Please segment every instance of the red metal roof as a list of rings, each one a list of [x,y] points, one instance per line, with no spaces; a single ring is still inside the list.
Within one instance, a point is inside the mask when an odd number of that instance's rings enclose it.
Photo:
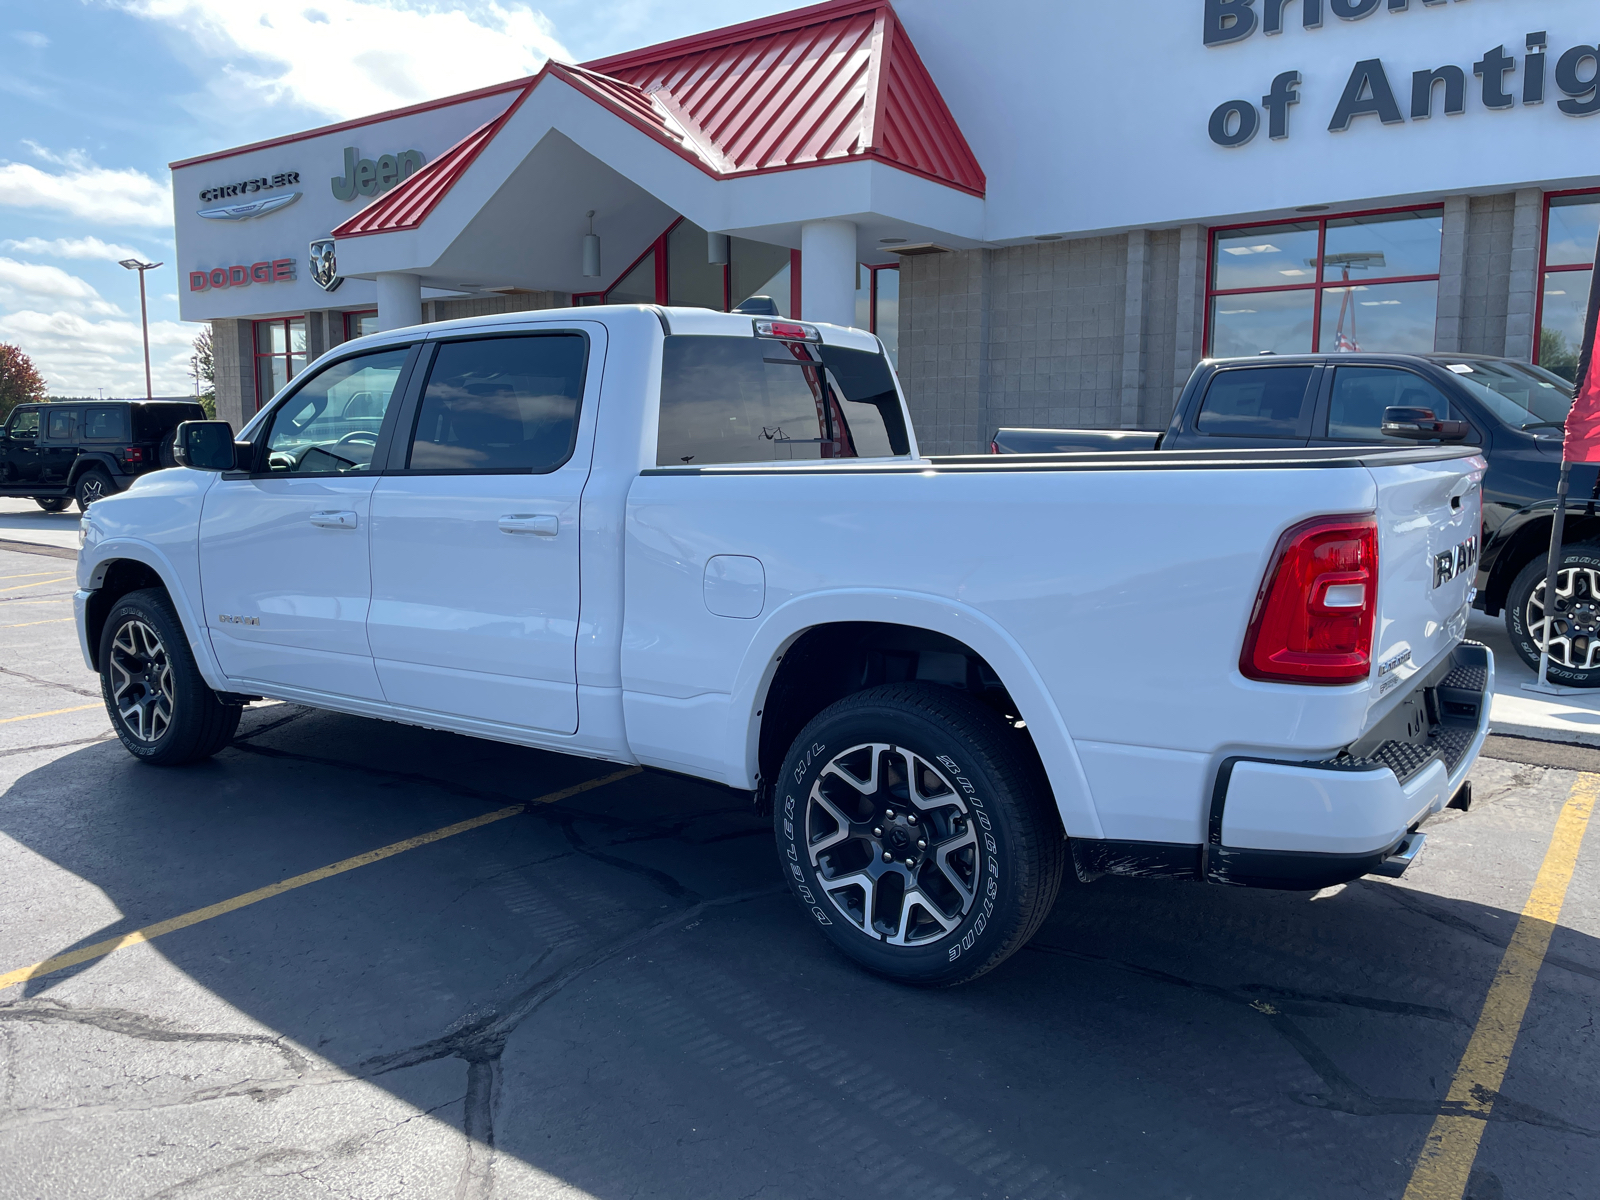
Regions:
[[[579,66],[548,63],[504,114],[473,132],[439,158],[333,231],[337,238],[416,228],[533,90],[547,77],[554,75],[712,175],[722,178],[859,160],[875,160],[981,197],[987,187],[984,173],[887,0],[838,0]]]

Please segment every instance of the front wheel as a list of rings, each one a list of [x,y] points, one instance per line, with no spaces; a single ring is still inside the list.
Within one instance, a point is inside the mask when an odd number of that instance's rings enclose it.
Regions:
[[[50,513],[59,513],[65,510],[73,500],[69,497],[34,497],[35,503],[44,511]]]
[[[1505,617],[1508,635],[1517,653],[1530,668],[1537,670],[1548,630],[1550,644],[1548,678],[1570,687],[1600,687],[1600,550],[1576,546],[1565,551],[1557,574],[1553,613],[1545,614],[1546,558],[1542,555],[1527,564],[1516,576],[1507,596]]]
[[[936,987],[966,982],[993,969],[1028,941],[1048,913],[1059,891],[1065,864],[1065,843],[1058,817],[1019,734],[986,708],[950,688],[898,683],[855,693],[824,710],[799,734],[783,766],[775,793],[775,829],[783,870],[798,900],[836,947],[869,970],[902,982]]]
[[[99,657],[103,696],[113,727],[125,748],[139,760],[155,765],[180,765],[208,758],[229,743],[237,729],[243,709],[222,702],[200,674],[180,622],[164,594],[153,589],[128,593],[113,606],[102,632]]]

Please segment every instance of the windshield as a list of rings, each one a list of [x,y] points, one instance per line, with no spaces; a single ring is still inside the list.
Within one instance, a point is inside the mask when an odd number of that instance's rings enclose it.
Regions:
[[[1447,369],[1456,374],[1476,398],[1507,424],[1524,429],[1560,430],[1572,405],[1573,385],[1557,376],[1532,365],[1506,361],[1475,361],[1468,363],[1447,363]]]

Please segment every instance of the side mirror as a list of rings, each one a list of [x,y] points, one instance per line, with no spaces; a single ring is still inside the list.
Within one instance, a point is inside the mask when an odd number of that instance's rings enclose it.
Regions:
[[[178,425],[173,444],[173,456],[178,465],[202,470],[223,471],[234,470],[236,463],[235,444],[231,425],[225,421],[186,421]]]
[[[1387,436],[1419,441],[1460,442],[1468,436],[1470,429],[1465,421],[1438,419],[1432,409],[1419,407],[1396,407],[1384,409],[1381,432]]]

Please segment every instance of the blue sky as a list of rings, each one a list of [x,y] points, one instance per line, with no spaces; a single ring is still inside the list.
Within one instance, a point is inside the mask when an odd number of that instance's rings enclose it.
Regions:
[[[800,6],[801,0],[549,0],[536,6],[515,2],[449,3],[399,0],[0,0],[0,341],[18,344],[33,357],[57,395],[143,394],[136,275],[116,264],[130,255],[168,264],[149,274],[152,351],[157,395],[190,392],[189,346],[201,327],[178,321],[168,161],[530,74],[549,57],[580,61]]]

